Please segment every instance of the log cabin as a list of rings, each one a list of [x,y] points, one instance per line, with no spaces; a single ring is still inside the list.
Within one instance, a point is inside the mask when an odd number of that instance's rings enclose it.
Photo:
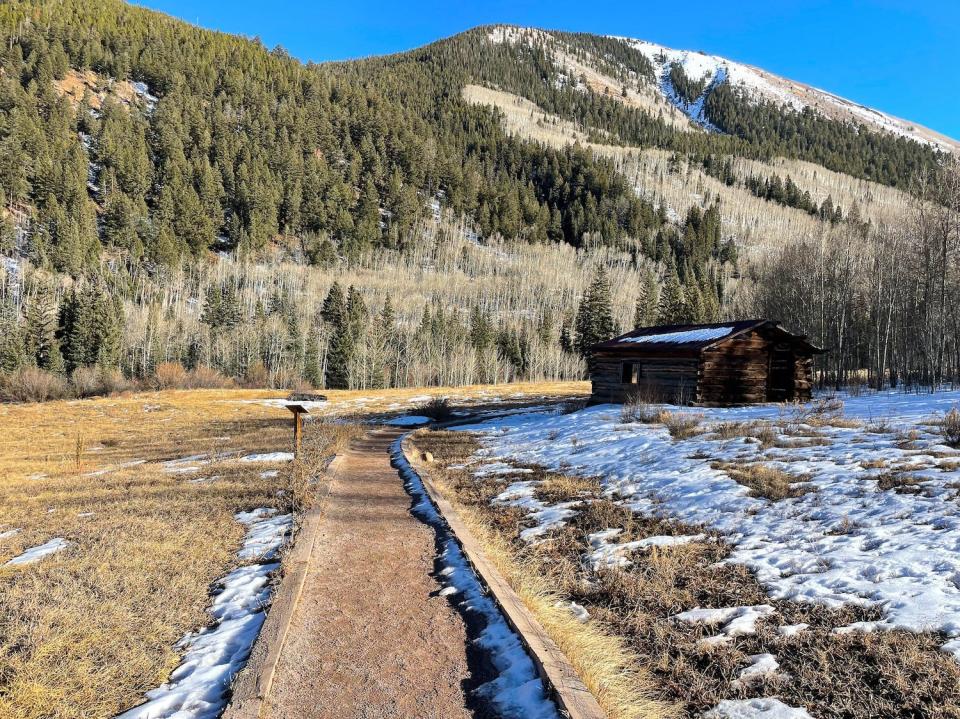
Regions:
[[[634,395],[651,401],[714,406],[809,400],[811,396],[813,358],[824,351],[810,343],[805,336],[791,333],[773,320],[756,319],[712,324],[684,324],[640,328],[591,347],[588,363],[592,384],[592,402],[622,402]]]

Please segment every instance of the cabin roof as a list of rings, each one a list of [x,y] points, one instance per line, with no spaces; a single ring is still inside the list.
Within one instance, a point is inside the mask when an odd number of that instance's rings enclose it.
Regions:
[[[611,350],[622,351],[632,351],[638,354],[692,354],[762,326],[768,327],[812,353],[819,353],[823,351],[808,342],[805,336],[792,334],[774,321],[765,319],[744,320],[707,324],[684,324],[664,325],[640,328],[595,345],[591,349],[597,351]]]

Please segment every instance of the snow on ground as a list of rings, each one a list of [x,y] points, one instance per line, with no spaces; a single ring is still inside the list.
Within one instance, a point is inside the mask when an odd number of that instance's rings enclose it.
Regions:
[[[428,417],[416,415],[408,415],[404,416],[394,417],[386,422],[387,425],[404,427],[402,426],[415,426],[429,423],[432,420]]]
[[[62,538],[57,537],[50,540],[43,544],[28,549],[21,554],[5,563],[6,566],[14,566],[31,564],[62,550],[70,546],[72,543]]]
[[[443,548],[440,555],[444,568],[440,573],[443,595],[449,597],[465,611],[478,614],[485,627],[475,642],[488,653],[491,662],[498,672],[497,677],[476,689],[477,694],[489,700],[500,716],[528,719],[560,719],[556,707],[548,697],[531,659],[527,654],[519,638],[511,629],[471,568],[455,539],[443,530],[443,521],[424,490],[421,480],[405,459],[401,448],[402,436],[393,443],[391,450],[392,459],[415,502],[413,512],[439,531]]]
[[[811,715],[804,709],[791,707],[774,698],[756,698],[740,700],[723,700],[714,708],[703,715],[705,719],[812,719]]]
[[[274,452],[270,453],[260,453],[247,455],[239,458],[239,461],[248,463],[261,462],[283,462],[292,461],[294,457],[293,453],[285,452]]]
[[[707,540],[707,535],[703,534],[674,536],[652,536],[629,542],[619,543],[610,541],[622,533],[622,528],[610,528],[588,535],[588,542],[593,550],[585,557],[595,571],[602,568],[630,566],[631,562],[626,555],[634,551],[655,548],[670,547],[693,542],[701,542]]]
[[[960,392],[950,391],[925,396],[890,392],[846,398],[846,418],[860,418],[863,426],[809,426],[777,405],[676,411],[702,413],[704,434],[685,440],[673,440],[664,426],[620,422],[620,406],[601,405],[570,414],[520,414],[458,429],[482,431],[480,458],[491,463],[513,461],[600,479],[605,495],[640,513],[671,516],[721,532],[734,549],[728,561],[749,566],[772,598],[836,606],[851,604],[882,606],[882,620],[839,629],[846,632],[899,628],[917,632],[940,631],[953,640],[943,647],[960,657],[960,452],[944,445],[932,420],[960,402]],[[750,496],[749,490],[710,464],[715,460],[764,463],[806,480],[807,494],[777,501]],[[774,419],[774,429],[819,435],[815,443],[789,437],[801,446],[765,448],[754,438],[723,439],[710,430],[721,422]],[[888,472],[902,472],[920,482],[908,492],[880,488],[877,479]],[[544,508],[528,503],[531,513]],[[522,499],[521,487],[514,488],[518,500]],[[522,491],[532,497],[531,486]]]
[[[565,502],[549,505],[534,497],[536,482],[532,481],[519,481],[513,483],[503,492],[493,499],[494,503],[526,509],[528,516],[536,522],[536,526],[523,530],[520,534],[521,539],[528,542],[533,541],[555,527],[561,526],[569,518],[576,514],[574,508],[580,505],[580,501]],[[480,470],[474,474],[484,476],[492,473],[487,470]],[[531,469],[518,470],[524,472],[531,472]],[[495,472],[500,475],[504,472]]]
[[[19,528],[13,528],[11,529],[0,532],[0,542],[14,536],[22,530]]]
[[[246,662],[253,644],[265,619],[265,610],[271,599],[270,575],[281,566],[276,562],[248,564],[232,571],[218,582],[219,588],[209,612],[214,621],[211,626],[187,635],[178,643],[177,648],[183,651],[183,660],[163,686],[147,692],[147,702],[119,715],[116,719],[214,719],[220,715],[226,704],[232,679]],[[248,529],[243,546],[237,555],[241,559],[273,559],[284,544],[292,526],[292,515],[277,515],[274,509],[261,508],[235,515],[236,520],[246,525]]]

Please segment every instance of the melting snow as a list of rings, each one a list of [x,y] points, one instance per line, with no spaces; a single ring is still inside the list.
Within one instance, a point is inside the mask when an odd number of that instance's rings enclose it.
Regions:
[[[70,542],[62,538],[54,538],[43,544],[30,548],[21,554],[5,563],[8,566],[13,566],[29,564],[36,562],[50,555],[60,551],[70,546]]]
[[[625,555],[633,551],[658,547],[668,547],[706,540],[707,534],[672,536],[653,536],[619,544],[609,541],[622,533],[622,529],[616,528],[610,528],[589,535],[588,542],[593,549],[585,558],[595,570],[606,567],[626,567],[632,563]]]
[[[729,638],[756,634],[756,622],[762,618],[774,614],[775,610],[772,605],[761,605],[721,608],[697,608],[674,615],[674,619],[694,624],[703,624],[710,625],[723,624],[721,634]]]
[[[493,706],[502,716],[519,717],[526,719],[560,719],[554,704],[548,697],[531,659],[527,654],[518,636],[511,630],[495,604],[478,580],[457,543],[451,536],[443,536],[441,559],[446,566],[440,573],[444,586],[445,596],[460,595],[459,605],[481,617],[485,625],[476,643],[488,652],[492,663],[498,672],[498,676],[475,690],[479,695],[490,699]],[[442,519],[427,496],[420,479],[404,458],[401,447],[402,437],[392,444],[391,452],[393,461],[415,501],[414,512],[433,526],[442,526]]]
[[[183,659],[166,684],[146,693],[148,701],[120,715],[116,719],[214,719],[220,715],[226,704],[232,679],[246,662],[253,644],[265,619],[265,609],[269,604],[271,596],[270,575],[281,565],[274,562],[243,566],[231,572],[218,582],[220,588],[209,611],[214,621],[213,625],[184,637],[177,646],[183,653]],[[236,514],[235,519],[249,527],[243,546],[237,556],[242,559],[274,557],[283,545],[292,525],[292,515],[275,515],[275,510],[263,508]]]
[[[620,423],[619,407],[595,406],[569,415],[526,413],[457,429],[481,431],[485,459],[516,461],[587,477],[600,477],[604,494],[637,512],[678,518],[719,531],[734,548],[728,561],[749,566],[773,598],[821,604],[832,607],[848,604],[881,605],[885,616],[878,622],[853,626],[853,631],[898,628],[919,632],[942,631],[951,639],[960,639],[960,551],[960,504],[956,501],[960,453],[945,446],[929,420],[960,402],[960,391],[923,395],[883,392],[846,399],[846,416],[917,432],[917,439],[905,447],[895,432],[870,431],[870,426],[805,428],[818,433],[823,444],[784,449],[741,440],[724,440],[711,433],[676,442],[663,426]],[[810,493],[778,501],[755,497],[721,470],[711,468],[711,460],[760,461],[796,475],[807,475]],[[699,409],[707,423],[786,419],[782,405],[763,405],[737,408]],[[880,489],[876,478],[884,471],[870,468],[879,459],[895,469],[906,465],[921,481],[917,494]],[[951,643],[944,648],[960,652],[960,642]],[[802,420],[789,420],[804,430]]]
[[[768,678],[775,677],[785,678],[785,675],[779,673],[779,664],[773,654],[767,653],[761,653],[748,656],[750,664],[739,673],[738,678],[731,684],[735,688],[748,686]]]
[[[285,452],[273,452],[271,453],[261,453],[248,455],[240,458],[239,461],[244,462],[283,462],[292,461],[294,457],[293,453]]]
[[[755,699],[731,700],[724,700],[703,715],[704,719],[813,719],[805,709],[792,707],[775,698],[753,698]]]

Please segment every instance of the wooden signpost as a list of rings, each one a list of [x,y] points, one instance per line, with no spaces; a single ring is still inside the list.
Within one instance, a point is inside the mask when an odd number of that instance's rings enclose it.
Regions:
[[[304,406],[300,404],[289,404],[285,406],[293,414],[294,426],[294,456],[299,456],[302,435],[303,415],[309,414],[309,410]]]

